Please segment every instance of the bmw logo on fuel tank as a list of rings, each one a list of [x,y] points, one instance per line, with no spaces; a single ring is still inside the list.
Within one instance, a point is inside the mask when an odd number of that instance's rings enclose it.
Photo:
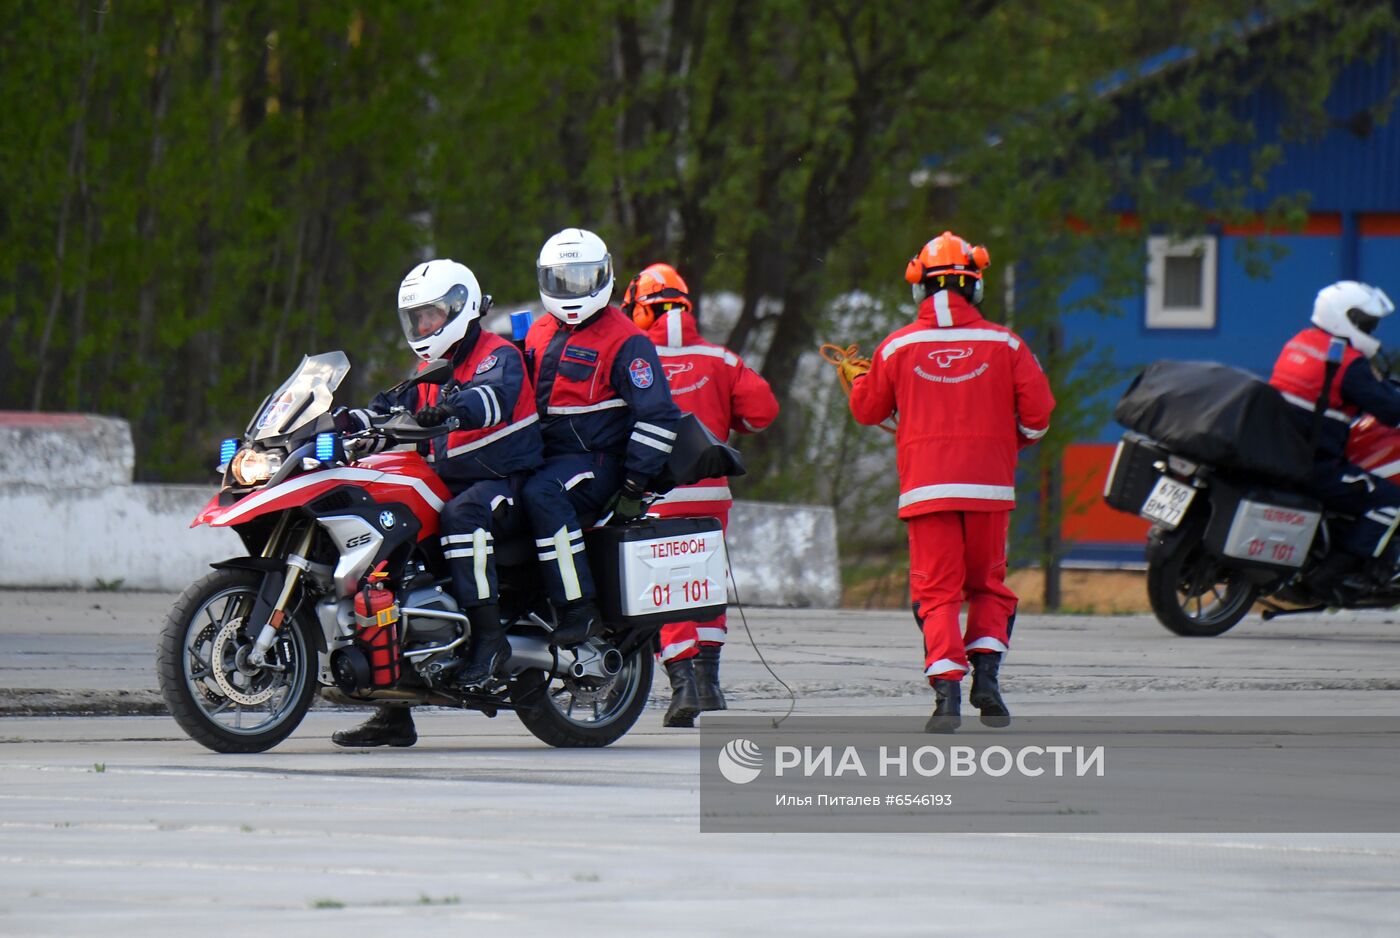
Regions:
[[[393,528],[396,523],[396,517],[393,512],[386,510],[379,515],[379,521],[382,528],[386,530]]]

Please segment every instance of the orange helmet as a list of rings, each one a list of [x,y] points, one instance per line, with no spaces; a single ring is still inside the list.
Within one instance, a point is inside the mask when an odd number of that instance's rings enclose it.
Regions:
[[[623,311],[628,314],[639,328],[646,330],[653,324],[658,313],[668,311],[673,304],[689,311],[692,307],[686,282],[673,267],[664,263],[655,263],[642,270],[628,285],[623,301]]]
[[[905,279],[912,285],[915,301],[919,302],[937,290],[955,288],[975,304],[979,304],[983,294],[982,272],[990,263],[990,254],[984,245],[973,245],[950,231],[946,231],[925,244],[917,255],[912,258],[906,266]]]

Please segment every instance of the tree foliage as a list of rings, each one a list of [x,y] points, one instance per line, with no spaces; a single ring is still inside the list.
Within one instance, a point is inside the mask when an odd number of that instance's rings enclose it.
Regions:
[[[392,308],[394,287],[414,261],[436,252],[467,262],[498,298],[531,297],[535,251],[548,233],[574,223],[598,230],[612,246],[620,277],[657,258],[675,261],[696,292],[740,297],[727,333],[710,332],[759,364],[785,404],[785,417],[759,450],[751,492],[864,504],[893,482],[839,473],[833,461],[886,443],[874,434],[826,424],[840,406],[814,394],[803,363],[824,337],[873,343],[906,314],[902,266],[920,243],[948,226],[990,245],[999,273],[986,310],[1029,335],[1057,382],[1063,415],[1038,456],[1043,471],[1093,415],[1074,413],[1094,350],[1055,342],[1065,287],[1086,270],[1100,274],[1102,289],[1080,302],[1105,310],[1142,278],[1140,234],[1117,229],[1117,212],[1131,203],[1142,225],[1179,231],[1245,211],[1278,147],[1249,140],[1253,129],[1238,105],[1265,82],[1287,97],[1297,135],[1319,133],[1327,88],[1339,68],[1394,32],[1389,3],[1141,0],[638,0],[477,2],[354,0],[51,3],[17,0],[0,17],[0,84],[8,109],[0,128],[0,406],[109,412],[134,422],[141,479],[195,479],[209,463],[210,442],[228,433],[303,354],[340,346],[352,354],[351,394],[365,397],[406,363]],[[1251,145],[1247,170],[1220,179],[1206,157],[1215,147]],[[1150,141],[1165,128],[1185,142],[1182,161],[1151,160]],[[876,301],[833,319],[832,299],[862,290]],[[1170,48],[1190,50],[1151,75],[1134,71]],[[1297,218],[1297,201],[1274,206],[1278,219]]]

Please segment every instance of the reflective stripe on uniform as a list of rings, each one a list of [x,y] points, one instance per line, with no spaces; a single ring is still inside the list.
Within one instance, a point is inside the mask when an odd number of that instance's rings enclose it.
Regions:
[[[900,508],[919,502],[938,499],[962,498],[1014,502],[1015,498],[1014,487],[993,485],[962,483],[948,483],[917,487],[901,494],[898,504]]]
[[[689,356],[691,355],[720,358],[730,365],[737,365],[739,361],[738,356],[733,353],[722,348],[705,346],[657,346],[658,356],[665,357]]]
[[[954,671],[964,673],[968,670],[967,666],[950,659],[939,659],[928,666],[925,671],[925,676],[930,676],[947,672]]]
[[[1286,401],[1311,413],[1315,412],[1315,401],[1311,402],[1287,392],[1280,392]],[[1351,424],[1352,418],[1344,412],[1329,408],[1324,413],[1329,418]]]
[[[1013,349],[1019,348],[1019,341],[1012,333],[989,329],[974,329],[943,328],[932,330],[922,330],[904,335],[889,342],[881,351],[881,358],[886,360],[896,351],[906,346],[926,342],[994,342],[1007,344]]]
[[[1008,651],[1008,646],[1001,641],[993,637],[987,636],[978,639],[966,646],[966,650],[969,652],[976,650],[989,650],[1004,653]]]
[[[663,648],[661,652],[661,657],[663,662],[669,662],[690,649],[695,648],[697,643],[695,639],[686,639],[686,640],[668,645]]]
[[[524,418],[490,434],[470,442],[447,449],[448,457],[459,455],[491,444],[523,428],[535,423],[539,420],[538,414],[530,414]]]
[[[586,405],[552,406],[546,407],[547,415],[571,415],[589,413],[615,408],[628,406],[627,402],[620,398],[614,398],[602,402]]]

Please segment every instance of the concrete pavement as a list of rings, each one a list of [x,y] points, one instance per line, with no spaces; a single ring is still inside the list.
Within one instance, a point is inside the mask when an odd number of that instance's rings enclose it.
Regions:
[[[187,740],[167,716],[46,716],[159,708],[152,665],[156,629],[173,596],[157,594],[7,592],[0,614],[0,772],[0,935],[188,935],[192,929],[267,929],[298,936],[337,936],[366,927],[437,935],[484,928],[519,935],[966,935],[1392,934],[1400,903],[1400,835],[699,835],[696,736],[659,727],[660,710],[648,710],[630,735],[606,750],[550,750],[514,720],[437,709],[419,715],[420,743],[407,750],[339,750],[327,738],[359,715],[337,710],[314,711],[287,742],[260,756],[218,756]],[[1400,714],[1400,622],[1392,615],[1248,621],[1224,637],[1202,640],[1177,639],[1148,618],[1028,617],[1019,622],[1005,683],[1018,713]],[[771,666],[798,692],[798,713],[924,713],[930,700],[918,672],[918,640],[907,613],[749,610],[749,624]],[[737,614],[724,667],[734,712],[781,714],[788,700],[747,643]]]

